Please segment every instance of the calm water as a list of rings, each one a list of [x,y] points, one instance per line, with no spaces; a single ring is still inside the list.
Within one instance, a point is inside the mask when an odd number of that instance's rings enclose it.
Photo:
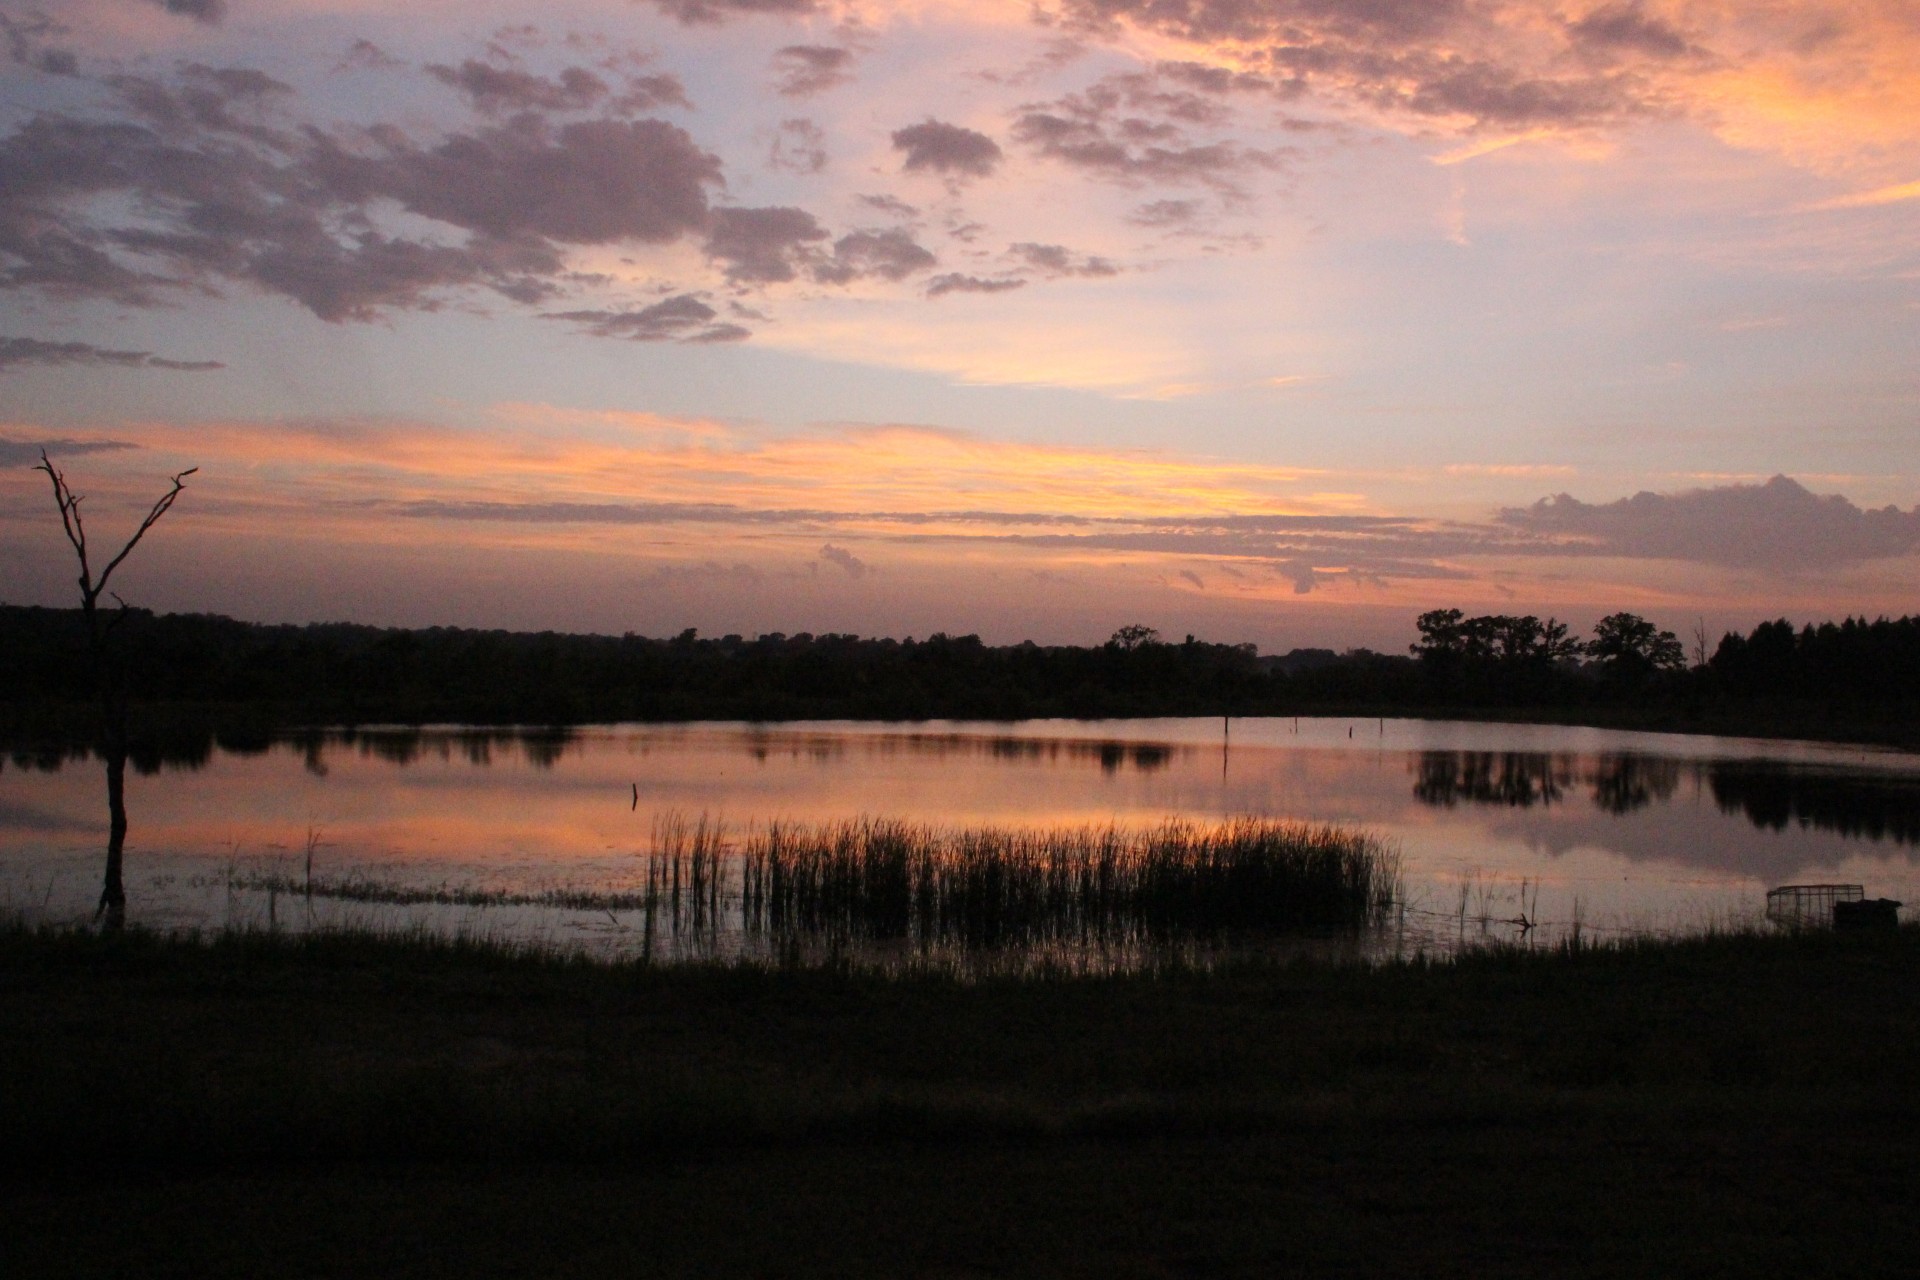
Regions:
[[[1868,894],[1920,903],[1920,755],[1866,749],[1557,727],[1393,720],[1234,720],[1169,719],[1096,722],[617,726],[561,734],[449,729],[312,734],[253,753],[224,752],[129,778],[128,918],[157,927],[360,925],[472,932],[620,952],[642,945],[636,913],[529,906],[392,905],[328,897],[309,900],[259,888],[273,877],[304,880],[310,843],[316,881],[467,892],[630,891],[644,884],[654,822],[661,814],[710,815],[736,831],[770,819],[827,820],[864,814],[960,825],[1136,824],[1250,814],[1363,826],[1396,842],[1404,856],[1405,902],[1389,936],[1367,940],[1371,950],[1441,949],[1489,936],[1551,942],[1571,931],[1669,933],[1759,920],[1767,887],[1806,880],[1862,883]],[[92,907],[106,834],[103,773],[94,760],[56,764],[12,758],[0,770],[0,909],[32,919],[83,919]],[[722,933],[695,940],[651,939],[668,954],[727,953],[741,942]]]

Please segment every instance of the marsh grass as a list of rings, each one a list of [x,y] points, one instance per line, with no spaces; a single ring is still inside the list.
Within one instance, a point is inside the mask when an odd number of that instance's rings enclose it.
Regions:
[[[1360,929],[1380,921],[1399,891],[1399,854],[1377,836],[1342,828],[1248,818],[1207,825],[1173,820],[1152,828],[945,828],[896,820],[865,818],[817,825],[774,823],[749,835],[741,856],[743,928],[752,933],[996,949],[1061,943],[1172,942]]]
[[[655,819],[643,869],[626,887],[567,885],[525,889],[397,883],[364,876],[325,877],[297,864],[293,872],[229,870],[227,889],[275,899],[295,895],[388,907],[545,909],[606,915],[617,930],[636,932],[641,956],[681,959],[732,951],[728,938],[765,959],[808,967],[838,964],[852,947],[863,955],[1034,962],[1132,966],[1181,948],[1294,937],[1352,935],[1383,922],[1400,893],[1399,854],[1390,844],[1367,832],[1253,817],[1210,824],[1172,820],[1154,827],[958,828],[871,817],[817,824],[773,822],[733,837],[719,820],[668,812]]]

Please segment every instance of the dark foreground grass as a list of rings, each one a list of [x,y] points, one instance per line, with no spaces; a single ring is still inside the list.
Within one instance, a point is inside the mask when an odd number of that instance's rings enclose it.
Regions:
[[[226,937],[204,942],[0,933],[0,1272],[9,1275],[1341,1275],[1910,1274],[1920,1235],[1911,1201],[1920,1166],[1920,933],[1722,938],[1594,951],[1472,956],[1452,965],[1244,967],[1099,978],[960,981],[935,975],[612,966],[442,942]]]

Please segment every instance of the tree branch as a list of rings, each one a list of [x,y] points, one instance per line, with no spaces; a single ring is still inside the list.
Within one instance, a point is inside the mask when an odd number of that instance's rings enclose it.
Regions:
[[[104,590],[111,574],[127,557],[145,534],[168,511],[185,487],[185,478],[197,472],[198,468],[194,467],[173,475],[171,482],[172,488],[158,500],[122,549],[102,571],[94,588],[95,594]]]
[[[97,597],[98,591],[91,579],[85,533],[79,509],[80,497],[73,494],[61,471],[54,468],[44,448],[40,452],[41,462],[35,469],[43,471],[49,476],[65,533],[77,554],[81,570],[80,584],[84,600],[89,602]]]

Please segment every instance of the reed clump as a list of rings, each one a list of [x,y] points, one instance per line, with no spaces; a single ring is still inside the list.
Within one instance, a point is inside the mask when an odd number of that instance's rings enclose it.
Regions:
[[[1344,828],[1249,817],[1212,825],[1173,820],[1151,828],[953,829],[880,817],[811,825],[778,822],[748,834],[740,854],[742,925],[750,934],[819,936],[975,947],[1027,946],[1057,941],[1156,942],[1358,929],[1376,922],[1396,898],[1399,881],[1398,851],[1375,835]]]

